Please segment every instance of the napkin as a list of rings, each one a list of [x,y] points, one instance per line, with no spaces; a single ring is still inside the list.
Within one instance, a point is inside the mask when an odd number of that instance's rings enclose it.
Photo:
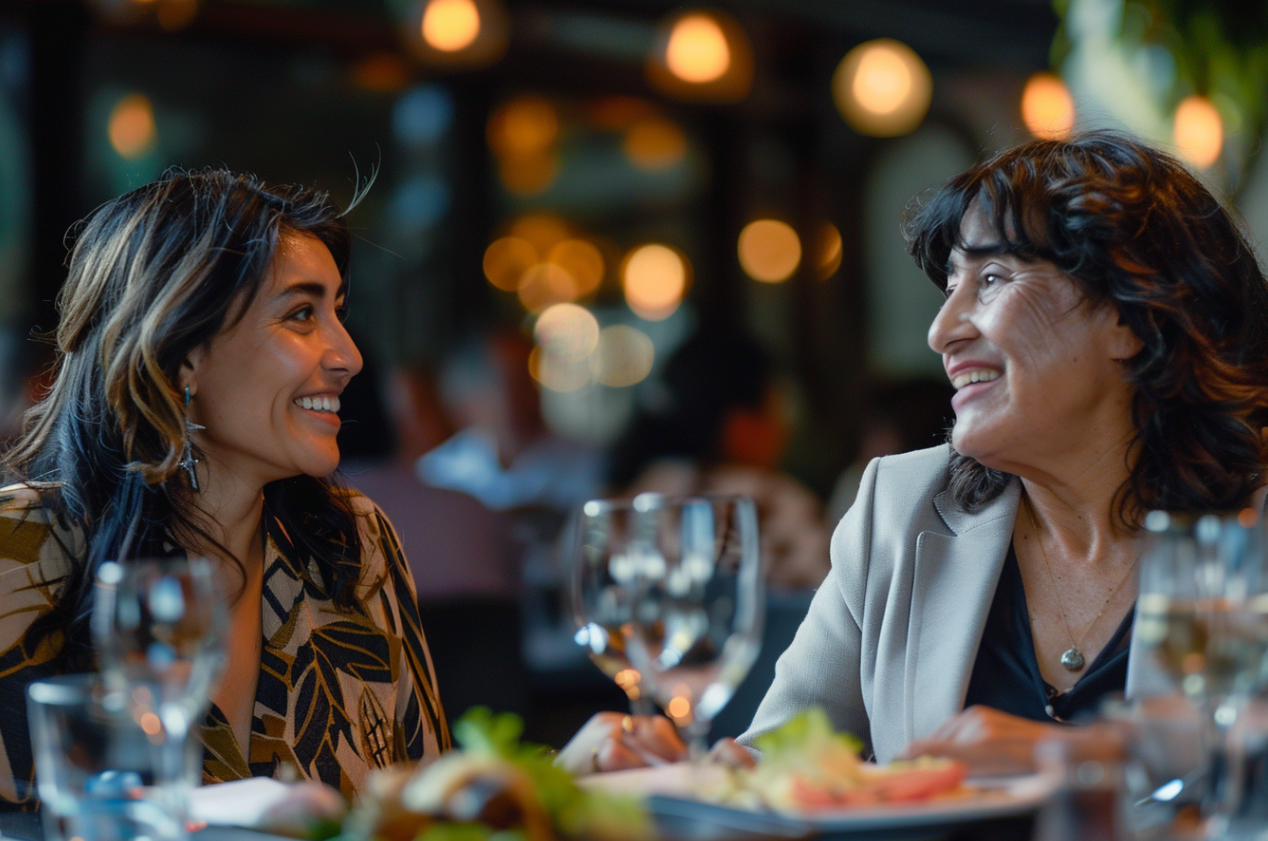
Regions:
[[[287,796],[289,786],[272,778],[259,777],[229,782],[197,788],[190,793],[190,815],[192,820],[205,822],[210,825],[248,827],[256,827],[270,807]]]

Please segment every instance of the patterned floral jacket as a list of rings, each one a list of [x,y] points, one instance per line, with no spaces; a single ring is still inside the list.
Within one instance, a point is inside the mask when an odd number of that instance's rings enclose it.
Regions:
[[[321,780],[351,797],[361,789],[370,770],[396,762],[416,761],[449,749],[449,736],[420,622],[412,580],[394,531],[382,513],[367,497],[353,493],[352,502],[360,527],[363,572],[359,603],[353,611],[337,608],[325,593],[316,565],[301,556],[280,527],[267,529],[262,613],[263,647],[249,745],[239,746],[224,715],[213,705],[201,734],[205,749],[204,782],[219,782],[257,776]],[[52,516],[41,494],[24,487],[0,492],[0,811],[35,808],[34,777],[25,703],[25,685],[55,673],[60,640],[55,634],[34,645],[26,637],[28,626],[54,606],[70,568],[66,550],[83,558],[83,532]]]

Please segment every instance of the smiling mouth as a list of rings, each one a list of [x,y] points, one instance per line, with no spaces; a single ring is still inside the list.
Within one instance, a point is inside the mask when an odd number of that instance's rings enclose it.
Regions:
[[[952,386],[958,390],[975,383],[995,381],[1001,377],[1001,372],[995,370],[983,369],[972,369],[956,375],[952,380]]]
[[[338,396],[321,396],[309,397],[308,396],[296,398],[293,402],[301,408],[318,413],[333,414],[337,414],[340,408],[340,401]]]

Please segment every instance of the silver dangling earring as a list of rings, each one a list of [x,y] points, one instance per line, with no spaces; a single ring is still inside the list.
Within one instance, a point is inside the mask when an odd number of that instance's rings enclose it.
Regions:
[[[204,426],[194,423],[186,417],[186,436],[184,441],[183,452],[179,465],[187,471],[192,489],[196,492],[201,492],[196,472],[196,466],[201,460],[194,455],[191,440],[191,432],[205,430]],[[185,407],[188,408],[192,399],[190,388],[186,386],[183,393]]]

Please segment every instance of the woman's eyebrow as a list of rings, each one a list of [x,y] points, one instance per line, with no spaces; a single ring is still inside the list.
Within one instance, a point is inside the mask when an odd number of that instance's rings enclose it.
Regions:
[[[327,286],[319,281],[301,281],[290,285],[279,293],[279,298],[297,295],[310,295],[316,298],[321,299],[325,297]],[[337,301],[346,295],[347,283],[343,282],[336,291],[334,296]]]

